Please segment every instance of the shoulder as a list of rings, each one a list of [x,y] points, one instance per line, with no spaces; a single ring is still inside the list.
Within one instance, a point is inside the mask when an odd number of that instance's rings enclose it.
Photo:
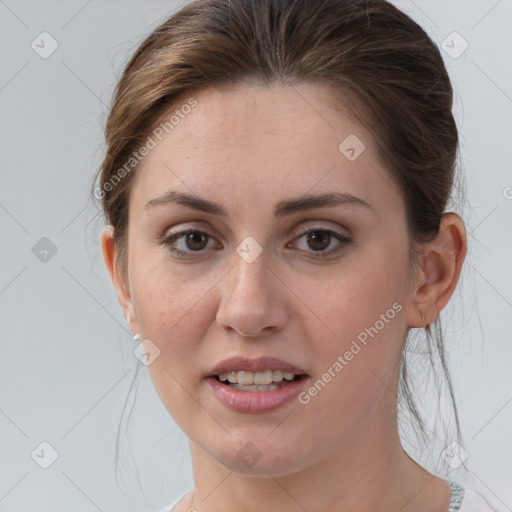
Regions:
[[[488,503],[480,494],[473,490],[469,489],[465,489],[464,496],[459,512],[494,512],[490,505]]]
[[[178,500],[176,500],[176,501],[168,505],[163,508],[159,509],[157,512],[172,512],[173,507],[177,504]]]
[[[172,503],[168,505],[163,508],[160,509],[156,512],[171,512],[175,505],[177,505],[177,504],[179,500],[177,500]]]
[[[158,510],[157,512],[172,512],[174,507],[177,505],[181,498],[180,496],[180,498],[176,500],[170,504]]]

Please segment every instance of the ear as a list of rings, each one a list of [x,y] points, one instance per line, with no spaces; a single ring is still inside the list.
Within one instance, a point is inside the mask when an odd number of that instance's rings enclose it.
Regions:
[[[408,326],[413,327],[423,327],[434,322],[449,300],[457,284],[467,249],[466,232],[463,220],[456,214],[451,212],[442,215],[439,231],[435,239],[427,243],[422,251],[422,265],[411,297],[411,306],[408,313]]]
[[[139,333],[135,311],[133,306],[128,278],[123,276],[118,265],[117,260],[116,248],[114,242],[114,231],[112,226],[106,226],[101,233],[101,243],[104,261],[108,272],[110,276],[115,289],[118,300],[123,310],[123,313],[133,333]]]

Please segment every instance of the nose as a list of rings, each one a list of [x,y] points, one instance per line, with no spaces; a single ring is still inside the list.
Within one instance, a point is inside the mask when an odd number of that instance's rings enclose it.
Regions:
[[[276,270],[270,268],[263,252],[255,260],[249,263],[235,253],[232,270],[228,274],[220,283],[221,297],[216,317],[217,324],[224,329],[235,332],[246,337],[263,337],[282,329],[287,321],[287,311],[285,294],[286,288],[276,274]]]

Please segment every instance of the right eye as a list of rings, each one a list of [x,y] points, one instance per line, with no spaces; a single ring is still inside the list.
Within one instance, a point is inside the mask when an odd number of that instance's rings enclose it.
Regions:
[[[210,235],[204,232],[197,230],[188,229],[180,232],[174,233],[162,239],[160,243],[166,247],[171,253],[179,258],[187,259],[197,257],[192,254],[194,253],[202,253],[207,246],[209,242],[215,240]]]

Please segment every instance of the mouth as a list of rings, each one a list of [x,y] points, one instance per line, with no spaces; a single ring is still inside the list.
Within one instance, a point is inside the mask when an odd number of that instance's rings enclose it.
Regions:
[[[293,382],[299,381],[302,377],[308,377],[304,374],[297,374],[282,370],[267,370],[261,372],[237,371],[223,372],[213,376],[219,383],[237,391],[248,392],[265,392],[278,390],[289,385]]]
[[[266,356],[257,358],[250,358],[241,355],[237,355],[221,362],[212,368],[206,375],[206,382],[213,397],[226,407],[238,413],[262,413],[273,410],[291,403],[305,387],[310,378],[303,369],[280,359]]]
[[[239,413],[247,413],[251,414],[268,412],[292,403],[292,402],[306,386],[310,380],[310,376],[302,369],[278,359],[269,357],[263,357],[256,359],[249,359],[245,357],[238,356],[225,360],[210,370],[206,376],[206,382],[210,391],[219,402],[232,411]]]

